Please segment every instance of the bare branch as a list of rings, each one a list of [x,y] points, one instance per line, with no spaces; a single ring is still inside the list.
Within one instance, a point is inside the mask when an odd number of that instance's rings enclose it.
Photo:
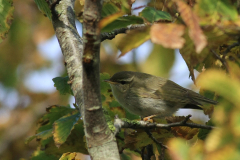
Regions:
[[[111,32],[107,32],[101,33],[101,41],[103,41],[107,39],[110,40],[114,38],[115,38],[116,35],[123,33],[125,33],[129,30],[140,28],[143,28],[147,26],[146,24],[137,24],[133,25],[129,25],[128,27],[124,28],[117,29]]]
[[[216,128],[212,126],[198,124],[194,123],[187,123],[187,121],[191,116],[192,115],[188,115],[183,121],[179,122],[178,122],[167,124],[150,123],[145,121],[131,121],[117,118],[115,118],[114,125],[118,131],[122,128],[142,129],[162,128],[163,129],[171,129],[171,127],[184,126],[186,126],[192,128],[199,128],[206,129],[210,130]]]
[[[155,137],[153,137],[153,136],[149,129],[146,129],[145,131],[152,140],[158,145],[159,145],[165,149],[168,149],[168,147],[163,144],[155,139]]]

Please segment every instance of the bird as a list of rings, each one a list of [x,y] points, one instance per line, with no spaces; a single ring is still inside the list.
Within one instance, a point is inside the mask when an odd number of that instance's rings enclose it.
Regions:
[[[110,79],[104,80],[111,85],[113,95],[120,104],[120,105],[131,113],[142,117],[146,117],[154,115],[160,118],[170,116],[174,113],[181,108],[198,109],[202,109],[201,106],[207,104],[211,104],[215,105],[219,102],[209,99],[191,90],[185,88],[168,79],[151,75],[146,73],[129,71],[116,72]]]

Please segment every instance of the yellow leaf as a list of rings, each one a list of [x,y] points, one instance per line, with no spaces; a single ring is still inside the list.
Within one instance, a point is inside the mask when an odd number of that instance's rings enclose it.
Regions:
[[[222,128],[218,128],[213,130],[212,130],[210,134],[208,136],[206,140],[205,147],[205,148],[207,152],[211,152],[217,149],[219,146],[221,142],[222,137],[223,139],[223,135],[224,129]]]
[[[170,156],[171,156],[172,160],[190,160],[189,157],[189,152],[190,148],[183,139],[172,139],[169,141],[168,142],[167,147],[168,145],[169,149],[168,151]]]
[[[82,154],[77,152],[71,152],[73,153],[69,152],[66,152],[68,153],[64,153],[59,160],[81,160]]]
[[[99,22],[98,27],[99,25],[99,30],[100,30],[115,20],[120,17],[124,15],[124,12],[118,12],[116,13],[106,17]]]
[[[201,86],[202,88],[216,92],[217,94],[222,96],[237,106],[239,106],[240,102],[240,84],[238,80],[234,79],[232,79],[228,76],[227,76],[225,72],[217,70],[208,70],[199,75],[199,76],[197,80],[197,85]]]
[[[122,53],[121,54],[119,57],[123,56],[129,51],[139,46],[150,38],[149,32],[150,28],[148,27],[144,27],[146,28],[136,29],[129,32],[125,35],[123,36],[121,40],[117,42],[117,46]]]
[[[206,155],[204,159],[207,160],[216,160],[214,159],[219,160],[236,160],[240,159],[240,155],[238,150],[236,146],[232,144],[230,145],[226,145],[223,147],[217,150],[207,154],[204,155]]]

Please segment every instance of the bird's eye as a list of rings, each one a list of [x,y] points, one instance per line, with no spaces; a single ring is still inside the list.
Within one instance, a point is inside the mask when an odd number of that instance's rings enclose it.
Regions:
[[[119,82],[123,85],[127,83],[126,81],[121,81]]]

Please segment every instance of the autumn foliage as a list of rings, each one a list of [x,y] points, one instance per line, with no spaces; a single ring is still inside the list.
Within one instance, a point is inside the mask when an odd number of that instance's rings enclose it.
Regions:
[[[152,140],[144,130],[127,128],[120,131],[116,137],[120,154],[122,159],[140,158],[148,151],[142,150],[148,146],[152,147],[152,156],[161,159],[184,160],[197,160],[201,159],[208,160],[216,159],[221,160],[231,159],[233,160],[240,159],[240,73],[240,5],[238,1],[226,0],[154,0],[136,9],[132,7],[135,1],[125,0],[114,0],[110,1],[104,1],[102,9],[102,17],[99,25],[99,33],[114,34],[116,30],[126,28],[123,34],[116,34],[114,38],[102,42],[101,55],[101,97],[104,114],[111,131],[116,131],[113,124],[115,115],[129,121],[141,120],[139,116],[133,115],[122,108],[114,98],[109,85],[102,80],[109,79],[112,74],[121,70],[133,70],[150,73],[159,76],[168,77],[175,58],[174,52],[177,48],[188,67],[191,78],[200,89],[200,94],[219,102],[217,106],[210,105],[204,106],[203,112],[211,119],[207,122],[199,122],[216,127],[211,130],[192,128],[184,126],[173,127],[169,130],[156,128],[151,130],[152,136],[158,141],[166,145],[168,149],[164,149]],[[32,123],[37,124],[36,135],[32,131],[24,136],[26,144],[32,143],[35,138],[38,142],[38,146],[31,156],[33,160],[44,159],[77,159],[78,153],[88,155],[84,132],[84,125],[76,103],[74,108],[69,105],[66,97],[73,96],[69,83],[69,79],[63,72],[62,77],[53,77],[54,85],[59,92],[49,96],[50,101],[57,97],[62,100],[56,100],[57,105],[45,103],[46,112],[42,115],[38,115]],[[116,64],[116,54],[120,51],[118,58],[124,56],[145,42],[149,42],[153,47],[149,57],[141,65],[131,64],[125,65]],[[10,22],[5,20],[12,17],[12,8],[7,4],[4,11],[5,21],[0,20],[4,27],[0,31],[1,48],[7,53],[13,53],[12,48],[8,49],[16,40],[6,39]],[[36,4],[41,12],[50,19],[45,18],[42,23],[46,22],[50,28],[51,12],[45,0],[35,0]],[[14,74],[0,70],[0,81],[5,86],[14,86],[17,80]],[[84,0],[75,0],[75,16],[82,23]],[[174,116],[154,121],[158,123],[166,124],[183,121],[185,116]],[[36,69],[42,66],[44,59],[38,59],[35,51],[33,54],[28,56],[29,62]],[[43,100],[47,95],[36,95],[20,87],[23,94],[29,94],[35,103],[33,96]],[[4,61],[0,65],[2,69],[10,60],[6,56],[0,55]],[[18,60],[15,59],[9,71],[14,72],[17,68]],[[109,45],[114,55],[109,55],[105,45]],[[22,40],[21,45],[27,45],[30,40]],[[137,15],[133,15],[133,10],[142,9]],[[54,33],[51,28],[49,32],[46,39]],[[195,77],[194,70],[199,71],[199,77]],[[8,81],[6,76],[11,76],[13,81]],[[19,51],[19,54],[23,55],[24,49]],[[15,25],[22,26],[19,21]],[[18,47],[20,40],[14,46]],[[188,123],[193,123],[193,120],[188,120]],[[11,29],[8,34],[13,35]],[[35,50],[31,48],[29,52]],[[32,104],[32,108],[37,106]],[[9,4],[13,1],[8,0]]]

